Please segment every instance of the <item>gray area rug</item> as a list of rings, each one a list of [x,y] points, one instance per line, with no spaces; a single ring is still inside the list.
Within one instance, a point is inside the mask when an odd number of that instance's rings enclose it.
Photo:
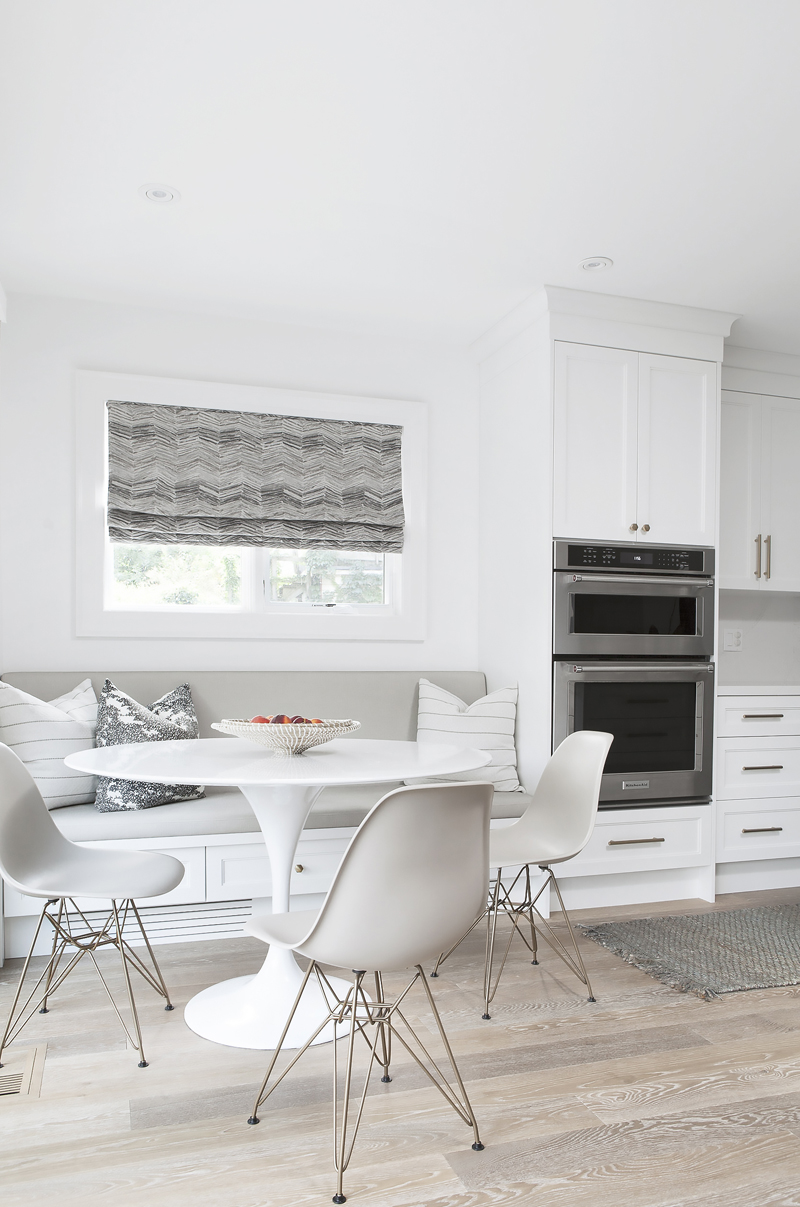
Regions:
[[[636,967],[675,989],[710,999],[722,994],[741,990],[800,984],[800,905],[713,912],[698,915],[656,917],[620,922],[578,926],[583,934]]]

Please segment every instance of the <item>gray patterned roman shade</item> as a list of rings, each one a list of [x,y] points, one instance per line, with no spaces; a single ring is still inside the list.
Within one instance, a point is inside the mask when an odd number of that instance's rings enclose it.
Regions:
[[[393,552],[402,551],[404,518],[401,472],[402,427],[395,425],[116,401],[108,401],[109,450],[108,524],[111,541],[170,544],[267,546]]]

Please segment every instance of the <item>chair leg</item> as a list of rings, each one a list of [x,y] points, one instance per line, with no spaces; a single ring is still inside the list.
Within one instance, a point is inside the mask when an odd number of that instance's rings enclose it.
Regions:
[[[418,965],[411,981],[392,1003],[386,1001],[382,974],[375,972],[375,1001],[370,1001],[363,987],[364,971],[354,971],[354,982],[344,998],[338,998],[324,973],[313,961],[308,968],[256,1098],[253,1114],[247,1123],[258,1124],[258,1110],[327,1025],[334,1024],[333,1062],[334,1162],[337,1178],[333,1203],[344,1204],[343,1178],[351,1159],[361,1122],[373,1066],[381,1066],[384,1072],[383,1081],[391,1080],[388,1075],[393,1043],[396,1039],[458,1115],[473,1131],[473,1147],[477,1152],[483,1148],[476,1119],[423,969]],[[271,1085],[267,1087],[304,989],[313,971],[328,1002],[328,1013]],[[422,984],[456,1081],[455,1090],[399,1008],[418,979]],[[357,1107],[351,1105],[356,1034],[364,1040],[369,1051],[368,1064]],[[340,1119],[339,1098],[339,1057],[336,1028],[343,1024],[349,1025],[344,1074],[343,1099]],[[422,1056],[410,1044],[394,1020],[399,1020]],[[372,1025],[376,1028],[373,1041],[367,1032]]]
[[[487,914],[489,906],[480,914],[468,929],[446,953],[440,954],[430,975],[433,979],[439,976],[438,971],[440,967],[465,940],[482,921]]]
[[[481,1017],[485,1020],[490,1020],[489,1007],[494,995],[491,984],[498,913],[498,907],[501,884],[502,868],[498,868],[495,882],[486,915],[487,925],[484,976],[484,1011]],[[499,973],[495,986],[495,991],[499,980]]]
[[[377,1033],[375,1047],[377,1051],[380,1044],[379,1061],[383,1067],[383,1074],[380,1080],[384,1083],[390,1083],[392,1079],[388,1072],[391,1060],[391,1022],[388,1018],[377,1024]],[[384,1001],[384,991],[382,975],[379,971],[374,973],[376,1001]]]
[[[135,1049],[139,1055],[138,1068],[144,1068],[149,1066],[144,1053],[139,1018],[132,986],[126,951],[126,946],[123,941],[122,930],[117,902],[112,899],[111,903],[115,922],[116,942],[120,955],[130,1011],[136,1035]]]
[[[167,1000],[167,1009],[173,1009],[163,977],[136,906],[132,900],[123,901],[121,909],[115,901],[105,922],[99,926],[93,925],[72,900],[73,919],[66,899],[52,899],[45,903],[27,956],[0,1044],[0,1051],[17,1036],[38,1008],[41,1013],[49,1012],[49,1000],[84,956],[89,956],[129,1041],[140,1056],[139,1067],[148,1067],[143,1052],[141,1031],[130,972],[134,968],[147,983]],[[96,953],[99,948],[114,945],[119,950],[133,1027],[132,1034],[97,962]],[[45,919],[52,924],[54,934],[50,957],[24,1002],[20,1002],[34,949]],[[129,908],[133,911],[153,966],[153,973],[122,937]],[[68,947],[74,949],[65,967],[61,968],[61,960]],[[49,911],[57,900],[59,905],[56,914]]]
[[[48,965],[44,996],[42,1001],[42,1005],[39,1008],[39,1013],[48,1013],[49,1011],[47,1002],[55,969],[55,960],[56,952],[63,915],[64,905],[63,897],[59,902],[57,922],[53,929],[53,939],[51,951],[50,961]]]
[[[20,976],[3,1033],[0,1039],[0,1060],[4,1049],[21,1030],[25,1024],[36,1011],[41,1002],[45,1000],[50,987],[52,966],[55,959],[57,931],[54,930],[53,948],[47,965],[37,980],[23,1005],[18,1009],[33,953],[45,919],[51,920],[47,908],[55,903],[56,899],[44,903]],[[24,1019],[25,1011],[44,980],[46,982],[45,994],[34,1006]]]
[[[580,953],[569,915],[563,901],[557,879],[551,869],[548,869],[550,881],[555,890],[569,933],[578,967],[568,956],[562,945],[544,919],[545,924],[552,937],[558,944],[557,948],[551,941],[550,945],[585,985],[588,990],[588,1002],[596,1002],[585,965]]]
[[[532,905],[527,912],[531,934],[531,950],[532,954],[531,965],[538,965],[538,938],[534,918],[534,911]],[[530,902],[532,898],[532,892],[530,880],[530,866],[526,864],[526,901]]]

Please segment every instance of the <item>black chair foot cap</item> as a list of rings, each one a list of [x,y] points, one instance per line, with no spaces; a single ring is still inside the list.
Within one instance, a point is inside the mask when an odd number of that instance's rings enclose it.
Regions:
[[[488,1013],[484,1013],[481,1017],[485,1020],[489,1020],[491,1017]]]
[[[485,1146],[481,1142],[476,1142],[471,1146],[474,1151],[483,1151]]]
[[[381,1082],[384,1083],[390,1083],[392,1080],[391,1076],[385,1075],[381,1077]]]
[[[138,1067],[140,1068],[144,1068],[149,1067],[147,1062],[143,1060],[138,1063]]]
[[[539,963],[540,962],[536,959],[533,959],[531,962],[532,965],[538,965]]]
[[[588,999],[588,1001],[593,1003],[596,1002],[596,998],[592,996],[591,995]]]
[[[346,1196],[337,1194],[332,1197],[332,1201],[337,1204],[341,1204],[346,1202]]]
[[[41,1007],[43,1008],[40,1008],[39,1013],[44,1014],[48,1013],[49,1009],[45,1007]]]
[[[430,974],[431,979],[432,978],[438,978],[438,972],[434,971]]]
[[[255,1116],[252,1116],[247,1119],[247,1123],[250,1125],[254,1125],[260,1123],[259,1117]]]
[[[171,1004],[172,1003],[168,1004],[164,1007],[165,1011],[173,1011],[175,1007]]]

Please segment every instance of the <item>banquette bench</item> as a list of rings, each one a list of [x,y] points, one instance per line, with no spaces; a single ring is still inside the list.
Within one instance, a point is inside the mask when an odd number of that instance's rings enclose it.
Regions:
[[[255,817],[239,789],[208,787],[205,799],[166,805],[140,811],[99,813],[91,803],[53,810],[52,816],[67,838],[90,846],[163,850],[182,860],[187,870],[182,883],[164,898],[149,902],[150,932],[157,942],[238,934],[254,900],[269,897],[269,864]],[[222,737],[209,727],[213,720],[280,711],[327,717],[351,717],[362,722],[358,737],[414,741],[416,734],[418,679],[425,677],[470,704],[487,693],[485,677],[481,672],[454,671],[296,672],[130,672],[6,672],[1,679],[43,700],[54,699],[89,676],[99,697],[105,677],[146,706],[182,682],[190,683],[202,737]],[[314,906],[314,897],[325,892],[351,835],[373,804],[394,784],[326,787],[313,808],[299,844],[292,893],[307,898],[295,908]],[[38,907],[35,901],[5,888],[5,955],[24,955]],[[531,799],[525,792],[495,793],[494,818],[519,817]]]

